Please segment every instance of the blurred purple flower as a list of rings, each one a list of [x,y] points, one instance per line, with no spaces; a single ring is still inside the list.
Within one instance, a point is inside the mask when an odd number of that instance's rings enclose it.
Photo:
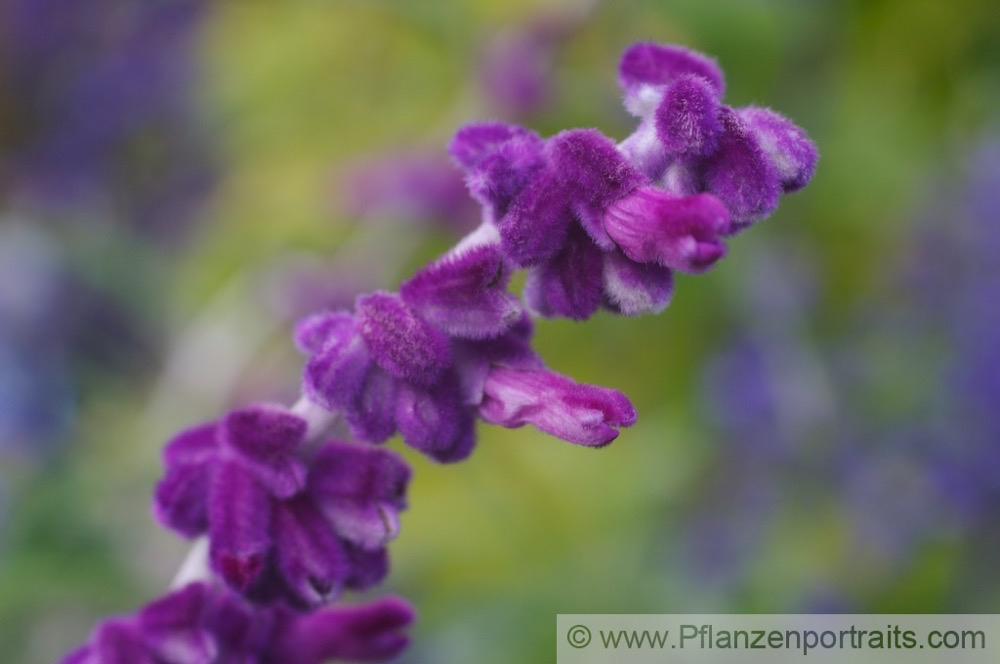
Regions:
[[[0,398],[0,448],[15,446],[20,451],[35,456],[47,454],[72,425],[78,395],[92,376],[79,367],[97,367],[104,371],[128,364],[134,372],[151,364],[150,344],[140,324],[113,295],[89,285],[68,261],[65,253],[42,228],[11,217],[0,217]]]
[[[388,660],[405,648],[409,638],[403,631],[415,618],[414,610],[400,598],[388,597],[360,605],[325,608],[310,614],[300,614],[283,604],[265,605],[252,604],[232,592],[203,583],[192,583],[152,602],[132,616],[107,619],[95,628],[88,643],[63,658],[62,664],[139,664],[159,662],[182,662],[186,664],[277,662],[284,664],[321,664],[327,660],[368,662]]]
[[[205,163],[204,138],[192,135],[189,91],[193,77],[193,41],[208,4],[201,0],[144,1],[136,0],[12,0],[0,6],[0,195],[35,209],[83,204],[105,206],[140,229],[162,239],[175,239],[197,201],[204,195],[211,177]]]
[[[464,187],[461,175],[448,160],[445,154],[432,151],[414,152],[389,155],[381,158],[369,158],[348,166],[337,178],[340,192],[346,213],[353,217],[385,217],[439,224],[450,230],[465,231],[474,226],[478,218],[477,210]]]

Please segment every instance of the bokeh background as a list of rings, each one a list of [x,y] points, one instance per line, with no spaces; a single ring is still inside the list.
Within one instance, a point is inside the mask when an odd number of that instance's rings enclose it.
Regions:
[[[546,135],[571,127],[597,127],[619,140],[633,130],[615,85],[618,56],[634,40],[676,42],[716,56],[728,75],[727,103],[769,105],[796,120],[818,143],[822,159],[811,186],[784,200],[776,215],[730,242],[730,256],[705,276],[680,278],[673,304],[661,316],[627,320],[601,313],[585,324],[551,320],[538,325],[537,347],[558,372],[626,391],[640,411],[639,423],[604,450],[583,450],[532,431],[480,426],[480,447],[467,463],[439,467],[404,450],[416,470],[386,592],[404,594],[421,612],[404,663],[553,662],[558,612],[1000,612],[1000,71],[1000,13],[990,0],[639,0],[630,2],[223,0],[0,0],[0,651],[5,662],[48,663],[82,640],[102,614],[130,611],[164,591],[187,546],[152,523],[148,496],[160,473],[159,448],[175,431],[252,400],[294,401],[301,367],[287,335],[296,317],[396,283],[474,226],[478,218],[444,152],[451,134],[465,122],[496,117],[522,123]]]

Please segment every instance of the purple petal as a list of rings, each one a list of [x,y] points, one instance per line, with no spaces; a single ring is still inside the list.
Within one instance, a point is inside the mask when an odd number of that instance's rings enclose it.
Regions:
[[[360,389],[353,400],[344,406],[344,416],[354,437],[361,441],[373,443],[382,443],[396,432],[395,412],[395,402],[397,390],[397,382],[394,378],[374,364],[367,373]]]
[[[145,635],[145,639],[160,661],[167,662],[183,662],[187,664],[210,664],[216,661],[219,651],[216,641],[208,630],[203,627],[202,621],[210,599],[211,587],[202,583],[192,583],[147,605],[138,615],[138,623]]]
[[[534,268],[529,272],[524,291],[526,304],[533,311],[545,317],[563,316],[576,320],[585,320],[598,310],[603,298],[602,281],[603,253],[579,226],[573,226],[561,251],[545,263]]]
[[[729,213],[725,206],[713,196],[702,194],[679,198],[652,187],[642,187],[610,207],[604,218],[604,227],[607,233],[630,259],[642,263],[655,261],[666,267],[687,272],[698,273],[707,269],[726,253],[721,236],[729,230]]]
[[[211,482],[209,514],[210,528],[210,558],[213,570],[237,590],[244,591],[250,588],[262,572],[272,544],[270,532],[272,505],[270,494],[242,465],[234,461],[221,461]]]
[[[369,550],[347,544],[345,549],[350,560],[350,574],[345,581],[345,587],[352,590],[361,591],[368,589],[384,580],[389,570],[388,554],[385,548]]]
[[[434,383],[451,362],[449,339],[444,333],[419,318],[398,295],[385,292],[379,292],[359,297],[356,304],[358,325],[362,336],[374,361],[392,376],[420,385],[429,385]]]
[[[573,443],[594,447],[606,446],[618,436],[618,426],[630,426],[636,422],[635,408],[622,393],[608,388],[578,384],[566,377],[547,370],[521,370],[495,368],[490,372],[484,387],[484,398],[479,411],[484,420],[510,428],[530,423],[545,432]]]
[[[376,550],[384,547],[397,536],[400,530],[399,511],[394,505],[384,502],[350,501],[339,500],[322,506],[323,514],[327,518],[338,537],[364,550]]]
[[[653,263],[636,263],[617,251],[606,255],[604,263],[603,286],[610,306],[617,312],[627,316],[636,316],[647,313],[658,313],[667,307],[670,302],[673,291],[673,272],[669,268]]]
[[[506,215],[497,221],[504,255],[516,266],[525,267],[537,264],[549,258],[557,252],[564,241],[566,233],[573,222],[569,194],[562,185],[560,180],[551,170],[545,169],[525,187],[511,205]]]
[[[387,502],[401,510],[405,505],[405,491],[411,475],[410,468],[400,456],[391,451],[363,444],[332,442],[325,443],[316,453],[310,465],[309,491],[318,502],[344,500],[360,502]]]
[[[551,139],[552,167],[564,184],[566,199],[590,236],[603,249],[611,249],[613,245],[604,232],[600,222],[605,208],[637,187],[648,183],[647,178],[629,163],[612,141],[596,130],[579,129],[562,132]]]
[[[137,627],[131,621],[121,620],[110,620],[103,623],[98,629],[92,641],[91,652],[92,661],[102,664],[156,664],[154,658],[148,650]]]
[[[444,258],[423,269],[401,286],[400,295],[422,318],[451,336],[476,339],[499,336],[520,317],[521,309],[518,298],[505,290],[510,278],[510,269],[496,244],[486,244]]]
[[[209,423],[182,432],[168,443],[163,452],[164,461],[167,468],[165,476],[158,482],[154,495],[153,508],[155,516],[160,523],[187,537],[195,537],[208,529],[208,496],[213,464],[218,457],[217,423]]]
[[[715,91],[718,98],[723,98],[725,85],[723,73],[714,59],[697,52],[673,45],[665,45],[647,42],[634,44],[625,51],[619,65],[619,81],[626,94],[626,106],[637,115],[643,114],[638,106],[642,88],[646,86],[664,86],[683,76],[691,73],[707,80]]]
[[[670,154],[687,158],[706,156],[716,148],[721,128],[719,117],[719,103],[716,91],[705,78],[691,74],[682,76],[668,86],[655,114],[656,129],[658,138]]]
[[[463,403],[459,384],[455,376],[447,376],[437,385],[428,389],[421,389],[410,386],[402,386],[397,400],[396,419],[405,443],[440,462],[454,462],[466,458],[471,452],[475,441],[474,416]]]
[[[155,517],[159,522],[186,537],[194,537],[205,532],[208,528],[208,500],[212,471],[209,462],[198,464],[179,464],[169,468],[164,476],[158,483],[155,489],[153,507]]]
[[[86,644],[67,654],[60,660],[59,664],[90,664],[95,662],[95,655],[91,646]]]
[[[279,406],[258,405],[231,411],[222,422],[220,436],[224,444],[238,455],[237,456],[276,497],[283,498],[294,494],[304,486],[306,473],[305,465],[294,455],[306,434],[307,422],[302,418]]]
[[[341,544],[331,526],[307,496],[297,496],[278,505],[274,512],[275,550],[275,560],[278,571],[297,603],[307,606],[315,606],[339,594],[343,580],[347,577],[349,570],[349,561]]]
[[[474,198],[487,208],[488,212],[487,218],[494,222],[504,216],[515,198],[531,180],[538,176],[545,166],[544,143],[535,133],[524,133],[515,136],[493,148],[489,154],[484,155],[467,175],[466,185]]]
[[[817,148],[804,131],[782,115],[770,109],[750,106],[738,110],[739,117],[748,125],[757,138],[759,144],[770,160],[776,171],[785,192],[792,192],[802,188],[808,183],[814,173],[818,157]]]
[[[271,651],[271,660],[285,664],[314,664],[331,659],[365,662],[380,661],[393,657],[406,647],[409,638],[401,631],[412,623],[415,618],[414,610],[400,598],[388,597],[362,606],[326,608],[307,615],[291,614],[280,628]]]
[[[755,135],[731,108],[723,107],[720,112],[723,128],[718,149],[703,162],[703,179],[707,192],[713,194],[723,202],[729,210],[734,226],[745,227],[771,213],[777,207],[781,186],[775,168],[762,148]]]
[[[210,422],[186,430],[177,435],[167,443],[163,451],[164,463],[168,468],[176,464],[195,464],[211,461],[217,453],[217,422]]]
[[[481,402],[483,386],[490,369],[495,364],[516,368],[539,368],[543,366],[542,362],[530,345],[534,325],[531,316],[525,312],[515,325],[503,335],[494,339],[478,341],[462,341],[455,344],[456,362],[456,369],[463,401],[466,405],[476,405]]]
[[[240,595],[224,590],[216,592],[208,614],[204,620],[205,627],[213,634],[224,652],[224,657],[220,662],[239,664],[257,664],[260,660],[260,654],[265,651],[274,638],[275,626],[274,612],[248,602]]]
[[[486,122],[467,125],[457,132],[449,146],[449,153],[459,166],[468,171],[472,169],[480,163],[482,159],[494,153],[502,145],[513,139],[537,136],[532,132],[516,125],[497,122]]]
[[[303,354],[313,354],[319,351],[325,346],[343,337],[353,335],[354,325],[353,317],[349,312],[324,312],[306,317],[297,323],[294,333],[294,340],[297,347]]]
[[[316,348],[305,367],[303,378],[303,389],[312,401],[330,410],[340,410],[357,397],[371,365],[371,359],[353,316],[345,313],[309,317],[299,325],[299,344],[305,348]]]

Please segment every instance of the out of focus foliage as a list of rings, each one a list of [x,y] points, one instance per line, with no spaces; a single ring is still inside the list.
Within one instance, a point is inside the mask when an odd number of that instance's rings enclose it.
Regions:
[[[619,139],[632,130],[615,81],[618,55],[636,40],[674,41],[717,56],[727,75],[729,103],[772,105],[808,131],[821,150],[817,177],[769,220],[730,242],[730,256],[705,277],[681,281],[674,303],[658,318],[540,322],[537,345],[554,369],[627,392],[639,410],[639,423],[607,449],[586,451],[529,431],[480,427],[480,449],[467,463],[438,467],[411,455],[416,471],[387,589],[408,596],[421,613],[405,662],[536,662],[553,660],[556,612],[998,612],[1000,603],[995,553],[1000,543],[1000,428],[988,397],[1000,395],[995,301],[1000,300],[1000,155],[1000,15],[988,0],[531,2],[157,1],[4,0],[0,5],[0,649],[6,661],[47,662],[80,641],[103,613],[128,611],[163,591],[186,549],[148,516],[149,493],[160,473],[159,448],[171,433],[238,403],[296,398],[301,363],[287,338],[291,320],[318,307],[348,303],[357,291],[392,287],[413,268],[449,246],[478,219],[461,205],[376,205],[433,189],[453,196],[448,180],[385,179],[386,190],[366,190],[361,169],[415,158],[436,174],[449,136],[463,123],[482,118],[509,118],[544,133],[592,125]]]

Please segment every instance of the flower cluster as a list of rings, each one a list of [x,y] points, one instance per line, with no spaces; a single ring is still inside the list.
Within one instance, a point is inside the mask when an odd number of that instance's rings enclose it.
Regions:
[[[185,431],[169,442],[164,455],[167,472],[156,491],[155,510],[162,522],[187,537],[208,534],[208,569],[259,610],[258,620],[277,620],[277,631],[259,630],[258,661],[315,661],[288,653],[308,646],[311,626],[326,621],[327,609],[305,616],[288,611],[313,611],[345,589],[364,589],[380,581],[387,571],[385,544],[396,532],[410,470],[395,454],[375,446],[398,432],[405,443],[441,463],[464,460],[474,448],[476,418],[510,428],[530,424],[552,435],[583,446],[604,447],[636,421],[635,408],[618,390],[579,383],[547,368],[531,345],[534,316],[587,319],[602,307],[626,315],[661,311],[671,299],[674,272],[703,273],[725,254],[724,238],[773,211],[779,191],[800,188],[812,173],[817,153],[802,131],[781,116],[764,109],[733,109],[721,104],[722,74],[710,59],[677,47],[641,44],[627,51],[620,67],[628,107],[643,119],[635,134],[619,145],[594,129],[570,129],[545,140],[526,128],[494,122],[466,126],[453,139],[449,151],[483,213],[483,224],[442,257],[421,269],[395,292],[380,291],[358,297],[351,311],[319,311],[296,326],[295,343],[306,356],[301,399],[294,407],[256,406],[234,411],[221,420]],[[91,657],[108,641],[111,655],[71,661],[112,662],[117,653],[174,647],[157,632],[159,609],[147,607],[136,619],[104,624],[81,657]],[[315,443],[334,416],[342,416],[355,442]],[[396,607],[369,632],[380,638],[409,620],[408,611]],[[242,628],[218,627],[211,609],[196,623],[203,632],[225,632],[218,648],[229,648],[228,636]],[[507,289],[516,269],[528,269],[523,301]],[[337,657],[342,651],[317,646],[308,652]]]
[[[310,355],[304,374],[304,388],[308,397],[325,408],[342,412],[356,439],[378,443],[399,431],[407,444],[442,462],[460,461],[471,452],[475,439],[475,415],[510,428],[529,423],[548,433],[587,446],[603,446],[617,437],[617,427],[633,425],[636,412],[625,396],[616,390],[577,383],[546,368],[529,344],[533,325],[514,296],[504,290],[510,271],[497,242],[458,247],[454,253],[428,266],[402,285],[399,294],[382,292],[358,297],[354,312],[319,313],[300,322],[296,338],[301,349]]]
[[[335,441],[325,442],[305,458],[298,452],[307,432],[307,421],[279,406],[256,406],[233,411],[220,422],[200,426],[179,434],[164,449],[167,472],[157,487],[154,507],[160,521],[187,538],[209,533],[211,569],[235,589],[259,599],[283,598],[299,606],[311,607],[338,596],[343,588],[363,590],[382,580],[387,570],[385,543],[398,532],[398,512],[405,507],[405,491],[411,470],[398,456],[386,450]]]
[[[393,656],[405,648],[409,638],[400,631],[413,621],[414,615],[408,604],[398,598],[386,598],[364,605],[323,609],[310,614],[301,614],[280,603],[263,608],[252,604],[236,593],[196,581],[151,603],[132,616],[107,620],[97,630],[89,643],[66,656],[62,664],[138,664],[166,662],[188,664],[210,664],[217,661],[232,664],[317,664],[330,659],[357,661],[379,661]]]
[[[476,124],[459,131],[451,145],[452,157],[465,172],[470,192],[484,207],[484,219],[498,231],[503,255],[513,266],[530,269],[524,297],[529,308],[542,316],[562,316],[584,321],[601,307],[627,315],[659,312],[670,303],[674,271],[697,273],[705,271],[725,254],[724,238],[767,216],[775,209],[780,193],[798,190],[810,179],[818,156],[815,147],[802,130],[772,110],[754,107],[735,109],[720,103],[724,87],[722,71],[708,57],[674,46],[641,43],[627,50],[619,66],[626,107],[642,119],[636,131],[618,145],[596,130],[573,129],[544,140],[527,129],[499,123]]]

